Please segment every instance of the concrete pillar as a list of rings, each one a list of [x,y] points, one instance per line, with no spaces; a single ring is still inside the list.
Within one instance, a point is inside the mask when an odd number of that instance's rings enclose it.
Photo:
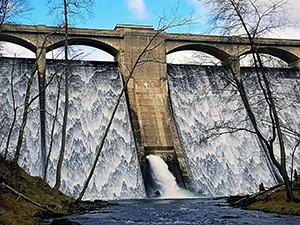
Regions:
[[[46,76],[45,71],[46,73],[46,49],[42,47],[41,47],[37,49],[36,55],[38,67],[37,68],[38,74],[39,92],[41,93],[39,97],[40,113],[40,122],[41,142],[41,155],[42,167],[43,165],[42,171],[44,171],[46,160],[46,123],[45,102],[45,94]]]
[[[300,74],[300,59],[290,64],[289,67],[293,68],[299,72]]]
[[[191,184],[187,170],[183,154],[180,146],[176,128],[171,108],[168,90],[165,39],[165,34],[161,33],[158,37],[157,35],[149,47],[151,50],[141,57],[137,66],[134,70],[133,77],[129,83],[127,89],[127,96],[129,104],[135,139],[137,147],[138,155],[145,183],[147,183],[147,170],[146,155],[152,154],[157,155],[164,159],[175,176],[179,185],[185,187],[191,188]],[[121,25],[114,29],[123,29],[124,33],[124,44],[122,47],[123,51],[117,57],[121,71],[125,80],[127,79],[136,61],[152,39],[158,33],[152,27],[148,27],[127,25]]]
[[[222,62],[223,66],[224,66],[230,69],[233,74],[233,75],[238,82],[242,81],[241,80],[240,66],[240,62],[239,57],[233,56],[232,56],[228,58]]]

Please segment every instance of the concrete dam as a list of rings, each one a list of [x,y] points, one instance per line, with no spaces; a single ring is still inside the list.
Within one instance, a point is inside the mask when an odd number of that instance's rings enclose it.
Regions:
[[[223,115],[231,116],[233,108],[220,104],[222,99],[216,85],[221,82],[216,75],[221,71],[213,71],[208,67],[175,66],[166,64],[166,54],[183,50],[196,50],[206,52],[225,62],[250,51],[246,40],[240,39],[233,41],[225,37],[169,34],[164,33],[152,44],[163,43],[148,56],[147,62],[138,67],[129,82],[113,126],[86,197],[90,199],[101,198],[111,199],[116,198],[142,198],[147,195],[147,183],[150,177],[146,156],[151,154],[160,156],[168,166],[170,171],[175,175],[178,185],[205,195],[215,196],[254,191],[260,181],[270,185],[275,183],[272,173],[260,155],[245,153],[245,148],[254,152],[261,148],[257,140],[246,134],[223,138],[208,145],[200,143],[201,129],[208,122],[213,122],[213,118]],[[81,44],[99,48],[113,55],[117,63],[75,62],[70,80],[71,103],[68,130],[68,147],[63,166],[63,181],[61,189],[66,193],[76,196],[81,189],[95,155],[94,151],[102,136],[111,110],[134,61],[139,55],[149,40],[156,32],[153,27],[129,25],[117,25],[113,31],[104,30],[73,29],[70,33],[70,44]],[[33,93],[38,91],[42,79],[47,79],[57,66],[56,62],[46,62],[45,53],[63,45],[63,34],[57,31],[48,36],[55,28],[43,26],[26,26],[10,25],[5,27],[0,37],[2,41],[9,41],[23,46],[37,53],[39,66],[39,78],[35,82]],[[45,93],[45,109],[31,113],[20,163],[27,171],[34,175],[39,175],[41,153],[37,151],[44,139],[46,152],[49,146],[50,128],[53,122],[52,116],[46,116],[46,131],[42,132],[39,119],[46,110],[49,115],[54,114],[59,80],[54,80]],[[295,69],[299,69],[299,57],[300,41],[268,39],[260,39],[261,52],[271,54],[282,59]],[[2,63],[1,82],[2,93],[1,108],[1,115],[9,120],[12,113],[9,84],[9,76],[13,59],[8,59]],[[14,80],[18,104],[22,104],[22,94],[33,60],[16,59],[16,73],[19,77]],[[58,122],[54,134],[54,142],[55,150],[51,156],[48,181],[53,184],[58,154],[61,127]],[[193,101],[194,97],[202,98],[208,97],[198,105]],[[230,60],[235,68],[240,70],[238,62]],[[59,107],[60,117],[64,102],[61,100]],[[297,115],[291,115],[297,122]],[[35,108],[41,108],[36,102]],[[292,70],[287,74],[293,74]]]

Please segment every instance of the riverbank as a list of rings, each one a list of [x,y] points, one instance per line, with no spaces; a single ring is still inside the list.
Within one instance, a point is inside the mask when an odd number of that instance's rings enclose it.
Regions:
[[[39,177],[35,177],[31,176],[18,166],[6,161],[0,155],[0,224],[11,225],[30,225],[38,223],[42,223],[44,219],[57,218],[67,215],[89,211],[106,206],[109,203],[100,200],[92,202],[84,201],[78,203],[72,198],[59,191],[52,188],[43,180]]]
[[[300,195],[300,181],[293,181],[293,189],[294,195],[298,202],[286,202],[286,195],[285,188],[284,184],[280,184],[266,190],[261,191],[252,195],[242,196],[233,196],[229,197],[227,201],[231,206],[240,208],[245,209],[260,211],[270,213],[275,213],[285,215],[295,215],[300,216],[300,203],[299,199]]]
[[[93,202],[85,201],[78,203],[72,198],[52,188],[39,177],[33,177],[27,174],[24,170],[19,167],[7,162],[0,156],[0,224],[11,225],[22,225],[42,224],[44,219],[51,218],[61,217],[66,215],[87,213],[98,209],[107,206],[109,203],[97,199]],[[241,196],[233,196],[228,198],[228,202],[235,207],[266,212],[291,215],[296,215],[300,216],[300,203],[286,202],[285,190],[283,185],[278,185],[269,189],[253,195]],[[293,183],[294,196],[299,199],[300,195],[300,181]]]
[[[69,205],[75,201],[73,198],[65,195],[61,192],[52,188],[44,181],[39,177],[35,177],[31,176],[18,166],[17,166],[12,163],[4,161],[3,157],[0,157],[0,224],[11,225],[18,225],[22,224],[27,225],[31,225],[43,219],[41,218],[54,217],[59,217],[67,214],[69,209]]]

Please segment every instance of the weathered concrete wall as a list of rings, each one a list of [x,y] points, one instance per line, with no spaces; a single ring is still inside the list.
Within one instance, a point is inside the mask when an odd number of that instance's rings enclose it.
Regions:
[[[153,49],[141,58],[140,62],[134,71],[133,76],[128,84],[127,93],[132,121],[139,159],[142,171],[145,179],[146,169],[146,155],[153,154],[161,156],[169,166],[176,177],[180,186],[191,188],[191,184],[178,138],[171,108],[170,103],[166,73],[167,72],[164,39],[163,35],[156,37],[149,49]],[[134,64],[152,38],[156,33],[153,28],[143,29],[136,26],[126,26],[124,33],[124,47],[125,51],[117,59],[119,63],[124,79],[128,79],[128,72],[132,70]]]

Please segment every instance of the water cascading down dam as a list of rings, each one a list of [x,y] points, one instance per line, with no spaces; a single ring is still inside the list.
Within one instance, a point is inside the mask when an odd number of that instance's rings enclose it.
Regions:
[[[218,104],[223,101],[219,96],[217,85],[218,79],[213,75],[219,72],[209,68],[183,67],[174,67],[166,64],[166,54],[182,50],[198,50],[211,54],[222,61],[247,51],[248,46],[245,40],[232,43],[225,37],[219,37],[196,35],[183,35],[163,33],[154,40],[153,46],[162,43],[147,56],[148,61],[136,68],[130,81],[109,135],[92,180],[85,196],[86,199],[141,198],[154,194],[146,188],[151,179],[147,156],[152,155],[160,156],[175,176],[179,186],[194,190],[199,193],[216,196],[255,191],[259,183],[263,182],[268,186],[275,182],[260,153],[260,146],[255,138],[245,135],[222,138],[206,145],[198,144],[203,126],[222,114],[230,116],[230,108],[239,102],[230,105]],[[72,75],[70,79],[70,110],[68,128],[68,147],[64,160],[61,190],[74,196],[78,195],[88,174],[95,155],[95,150],[102,136],[123,82],[128,76],[127,71],[156,32],[151,26],[117,25],[113,31],[103,30],[73,29],[70,33],[70,44],[84,44],[104,50],[113,55],[118,63],[78,62],[72,66]],[[56,67],[55,63],[46,63],[45,53],[63,45],[63,33],[58,32],[49,37],[44,50],[41,46],[42,36],[48,34],[52,28],[43,26],[19,26],[10,25],[3,28],[2,40],[18,43],[42,56],[39,61],[39,76],[47,80]],[[37,151],[41,142],[41,135],[39,114],[43,112],[33,110],[28,121],[20,164],[33,175],[41,175],[41,153]],[[257,44],[263,46],[265,51],[269,47],[269,53],[282,58],[292,66],[299,67],[298,42],[275,40],[271,42],[263,39]],[[2,86],[1,113],[9,119],[12,114],[9,84],[11,67],[12,62],[8,60],[6,65],[2,64]],[[54,133],[54,149],[50,159],[48,181],[53,185],[60,143],[61,127],[60,126],[64,102],[59,102],[59,120]],[[22,104],[22,95],[26,87],[26,81],[33,61],[20,61],[15,71],[19,78],[14,80],[18,104]],[[45,105],[50,114],[54,114],[59,81],[55,79],[53,83],[47,88]],[[53,118],[46,115],[46,149],[49,148]],[[38,83],[36,79],[32,94],[38,90]],[[196,100],[204,96],[208,97],[196,105]],[[296,114],[292,116],[298,124]],[[39,108],[36,102],[32,107]],[[13,155],[13,146],[9,152]],[[63,90],[60,96],[63,100]],[[234,67],[240,66],[235,62]],[[296,152],[296,159],[300,157]]]
[[[267,187],[275,184],[274,175],[267,162],[256,137],[245,133],[229,135],[216,139],[209,143],[202,143],[198,141],[205,126],[214,122],[217,117],[236,118],[234,114],[235,108],[240,104],[238,100],[232,101],[231,105],[223,104],[225,96],[219,91],[222,85],[222,81],[218,79],[218,74],[225,72],[219,67],[214,67],[179,65],[168,65],[168,77],[175,121],[179,133],[180,143],[185,154],[185,160],[193,185],[194,190],[209,196],[216,196],[255,191],[258,183],[263,182]],[[70,110],[67,142],[68,146],[63,165],[63,184],[61,190],[76,197],[80,191],[94,159],[94,150],[102,136],[119,92],[122,86],[121,78],[116,63],[89,62],[74,62],[70,84]],[[146,196],[143,179],[146,184],[148,196],[153,196],[157,190],[165,197],[193,196],[183,191],[168,181],[173,179],[163,171],[166,165],[176,177],[180,187],[185,187],[178,178],[178,173],[174,172],[174,152],[170,149],[156,149],[144,148],[144,161],[139,162],[135,144],[126,101],[124,96],[120,105],[91,183],[91,187],[87,191],[85,198],[90,199],[100,198],[104,199],[125,198],[142,198]],[[30,69],[34,60],[18,59],[3,59],[1,70],[1,87],[3,99],[1,103],[1,117],[8,120],[12,112],[9,85],[11,66],[14,61],[16,77],[14,81],[16,104],[22,104],[22,95],[25,88]],[[41,176],[41,170],[40,151],[36,151],[40,144],[40,132],[39,111],[33,111],[29,116],[20,164],[24,168],[31,174]],[[61,128],[58,123],[54,133],[53,152],[50,158],[47,181],[54,186],[57,159],[60,146]],[[48,88],[46,97],[48,115],[54,114],[57,95],[58,82],[54,81]],[[294,70],[277,70],[286,81],[284,88],[290,93],[295,90],[294,81],[297,75]],[[298,111],[288,111],[289,119],[298,123],[299,119]],[[149,164],[149,159],[154,159],[153,154],[162,158],[167,164],[155,163]],[[49,129],[53,125],[53,116],[47,116],[46,125]],[[164,182],[153,176],[153,171],[161,171]],[[46,128],[47,150],[51,137],[51,130]],[[53,63],[49,62],[47,68],[49,76],[54,70]],[[33,97],[37,92],[37,80],[32,89]],[[63,101],[60,101],[59,112],[63,110]],[[144,167],[144,179],[142,175],[140,165]],[[62,121],[61,112],[56,120]],[[39,108],[36,102],[33,108]],[[296,163],[300,154],[296,154]]]
[[[144,102],[139,98],[140,107],[147,103],[146,110],[138,113],[143,114],[144,132],[151,138],[138,154],[136,149],[125,96],[124,95],[120,104],[101,156],[91,186],[85,196],[89,198],[140,198],[145,196],[143,181],[147,184],[151,178],[149,172],[146,156],[152,154],[160,156],[167,164],[174,175],[179,186],[186,187],[178,161],[177,153],[175,153],[170,130],[165,131],[169,136],[159,133],[162,126],[158,128],[155,113],[161,113],[163,122],[170,120],[171,113],[167,116],[162,113],[164,106],[161,101],[164,97],[157,93],[153,95],[158,103],[154,104],[149,96]],[[63,163],[62,190],[66,193],[76,196],[80,191],[89,171],[90,166],[94,159],[94,151],[101,140],[118,95],[122,88],[121,77],[116,63],[74,61],[71,69],[69,110],[67,134],[67,148]],[[14,64],[14,94],[17,105],[21,105],[30,69],[35,60],[3,58],[1,69],[1,87],[3,99],[1,103],[1,114],[2,118],[9,121],[13,113],[11,105],[12,101],[11,92],[9,83],[12,66]],[[35,151],[40,148],[41,139],[39,111],[34,109],[29,115],[22,150],[20,165],[32,175],[42,176],[41,151]],[[61,89],[55,129],[53,135],[52,151],[49,163],[47,181],[54,186],[57,160],[60,148],[61,129],[64,101],[64,93]],[[51,82],[46,92],[46,144],[48,154],[51,138],[51,129],[53,125],[58,95],[58,91],[62,81],[59,77]],[[49,60],[47,64],[47,80],[63,62]],[[38,94],[38,83],[36,78],[33,83],[31,96]],[[21,110],[19,110],[17,124],[13,133],[17,133],[21,121]],[[39,108],[37,101],[32,105],[32,109]],[[13,145],[17,140],[17,135],[13,135],[12,141]],[[10,157],[14,155],[13,146],[9,152]],[[150,90],[144,81],[143,86],[144,90]],[[151,111],[150,116],[146,115],[147,111]],[[180,160],[184,160],[181,152]],[[2,130],[2,135],[8,132]],[[139,127],[138,133],[142,131]],[[175,127],[172,123],[175,134]],[[153,129],[152,132],[147,126]],[[147,91],[144,95],[148,95]]]

